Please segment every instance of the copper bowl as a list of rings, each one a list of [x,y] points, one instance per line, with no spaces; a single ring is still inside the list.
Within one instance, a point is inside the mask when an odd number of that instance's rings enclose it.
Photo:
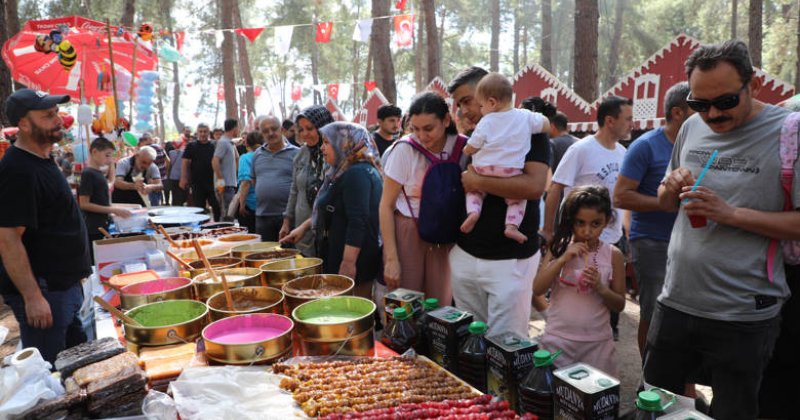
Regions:
[[[279,249],[281,248],[262,252],[252,253],[244,257],[244,264],[248,267],[258,268],[267,263],[280,260],[295,258],[303,258],[299,250],[291,249]]]
[[[189,299],[194,299],[194,289],[192,285],[192,280],[182,277],[170,277],[136,283],[123,287],[120,291],[120,295],[121,305],[123,309],[131,309],[149,303],[172,300]]]
[[[285,297],[287,307],[287,311],[290,315],[296,307],[304,303],[322,298],[343,295],[349,295],[354,287],[355,283],[351,278],[345,276],[330,274],[319,274],[300,277],[289,281],[283,285],[282,290]]]
[[[208,308],[204,303],[193,300],[172,300],[145,304],[127,311],[125,314],[144,325],[136,326],[128,323],[124,323],[124,335],[126,340],[140,346],[157,346],[190,342],[199,337],[208,320]]]
[[[337,296],[303,303],[292,311],[292,318],[295,323],[295,330],[300,341],[301,354],[308,356],[342,355],[359,356],[374,355],[374,313],[376,309],[375,303],[368,299],[350,296]]]
[[[222,270],[232,268],[237,268],[242,266],[243,262],[241,259],[228,257],[215,257],[213,258],[207,258],[212,268],[216,270]],[[191,279],[207,272],[204,263],[200,259],[189,263],[192,268],[189,272]]]
[[[252,313],[281,313],[283,308],[284,294],[279,290],[271,287],[255,286],[247,286],[233,289],[230,290],[234,306],[233,312],[228,309],[227,302],[224,291],[219,292],[208,298],[207,303],[210,313],[211,320],[214,321],[227,317]]]
[[[292,332],[294,324],[290,318],[276,314],[258,314],[240,315],[222,319],[209,324],[202,332],[208,359],[227,364],[247,364],[274,361],[290,353],[292,346]]]
[[[210,273],[203,273],[193,278],[197,298],[203,302],[219,292],[223,291],[223,286],[221,280],[221,273],[225,274],[228,285],[230,289],[247,286],[257,286],[261,285],[261,272],[257,269],[241,267],[239,268],[230,268],[215,270],[219,282],[214,282]]]
[[[280,288],[289,281],[299,277],[322,273],[322,268],[323,260],[319,258],[304,258],[289,259],[276,261],[262,265],[260,269],[263,273],[267,285],[273,287]]]
[[[257,243],[240,245],[231,248],[231,255],[234,257],[243,259],[247,256],[251,254],[262,252],[270,251],[280,247],[280,242],[261,242]]]
[[[208,248],[203,250],[204,255],[208,258],[228,257],[230,255],[230,251],[226,249],[222,248]],[[199,257],[195,250],[188,250],[188,251],[179,252],[178,256],[183,260],[187,262],[199,261]]]

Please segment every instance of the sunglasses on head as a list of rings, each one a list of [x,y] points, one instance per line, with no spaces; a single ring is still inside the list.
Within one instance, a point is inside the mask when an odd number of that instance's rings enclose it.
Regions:
[[[697,112],[708,112],[712,106],[718,110],[723,111],[734,108],[740,104],[740,94],[747,86],[746,82],[737,93],[724,95],[712,100],[700,100],[691,98],[691,92],[686,101],[688,106],[688,107]]]

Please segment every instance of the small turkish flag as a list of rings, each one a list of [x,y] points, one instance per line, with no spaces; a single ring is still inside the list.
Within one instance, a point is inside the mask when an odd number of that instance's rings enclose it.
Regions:
[[[260,86],[255,86],[254,89],[254,95],[255,97],[259,97],[261,95],[262,91],[262,87]]]
[[[302,89],[300,85],[293,85],[292,88],[291,95],[291,99],[296,102],[300,100],[302,96]]]
[[[224,87],[221,83],[218,87],[217,95],[218,101],[222,101],[225,100],[225,92]]]
[[[321,43],[326,43],[330,42],[331,36],[332,34],[333,22],[321,22],[316,24],[317,31],[316,32],[316,42]]]
[[[398,0],[395,4],[396,9],[400,11],[402,11],[406,8],[407,0]]]
[[[176,43],[176,47],[178,51],[182,50],[185,38],[185,32],[180,31],[182,32],[175,32],[174,35]]]
[[[366,81],[365,83],[364,81],[364,86],[369,93],[377,87],[376,81]]]
[[[251,43],[255,41],[258,37],[266,28],[237,28],[233,31],[247,38]]]
[[[413,40],[413,33],[414,17],[413,13],[408,15],[398,15],[394,16],[394,21],[395,39],[397,47],[406,47],[411,45]]]
[[[335,84],[328,84],[327,87],[327,91],[328,97],[334,100],[338,100],[339,86],[338,82]]]

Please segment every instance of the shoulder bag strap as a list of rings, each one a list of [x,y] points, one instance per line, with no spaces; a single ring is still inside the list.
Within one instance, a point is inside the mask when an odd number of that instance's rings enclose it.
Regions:
[[[794,164],[798,156],[798,137],[800,137],[800,112],[793,112],[786,117],[781,130],[779,146],[781,163],[781,173],[780,171],[781,184],[784,195],[784,211],[788,211],[792,209],[792,189],[794,170]],[[767,272],[770,283],[774,282],[774,260],[775,256],[779,250],[780,241],[773,239],[769,243],[767,255]]]

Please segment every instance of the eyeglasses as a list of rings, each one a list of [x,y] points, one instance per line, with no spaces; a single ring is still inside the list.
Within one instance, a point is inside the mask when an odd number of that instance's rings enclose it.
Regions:
[[[691,99],[691,92],[686,101],[688,106],[688,107],[697,112],[708,112],[712,106],[721,111],[732,109],[739,105],[740,101],[740,94],[747,86],[746,82],[737,93],[724,95],[712,100],[705,100]]]

